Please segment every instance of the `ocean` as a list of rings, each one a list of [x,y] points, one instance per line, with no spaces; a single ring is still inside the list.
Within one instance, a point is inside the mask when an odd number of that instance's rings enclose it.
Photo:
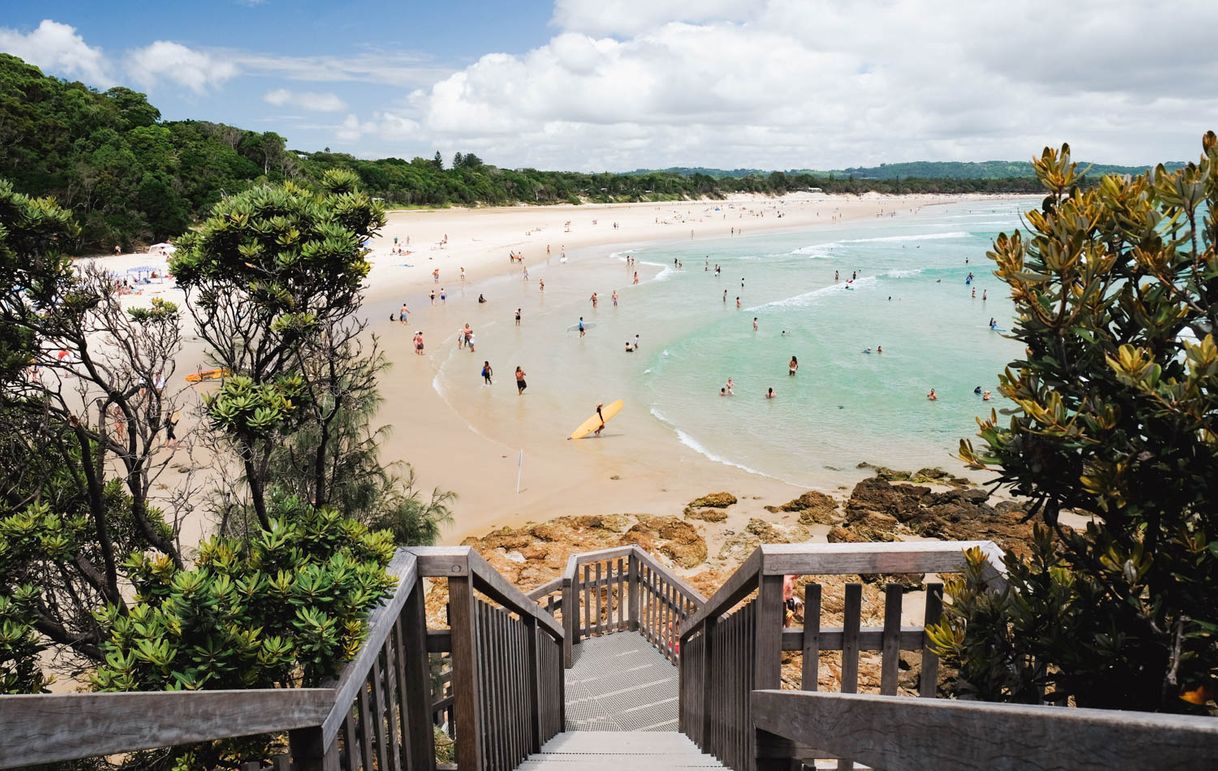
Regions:
[[[976,436],[976,416],[1005,406],[997,391],[997,374],[1020,353],[1020,345],[989,327],[990,318],[1009,330],[1014,310],[986,255],[996,233],[1019,227],[1019,216],[1032,202],[988,202],[975,200],[871,219],[827,224],[813,229],[749,234],[749,219],[741,220],[745,234],[728,239],[679,241],[589,252],[531,268],[528,282],[519,275],[488,280],[463,291],[489,299],[473,312],[478,352],[450,350],[433,385],[476,431],[509,447],[521,446],[527,436],[561,437],[586,417],[597,402],[624,398],[628,407],[612,425],[613,453],[655,453],[669,443],[675,455],[680,444],[712,460],[803,486],[828,486],[857,480],[859,462],[909,469],[938,465],[958,474],[963,468],[954,456],[960,439]],[[510,382],[517,365],[526,370],[529,389],[522,400]],[[491,360],[498,384],[486,388],[478,375],[484,360]],[[974,388],[994,391],[994,400],[984,403]],[[734,381],[733,396],[720,395],[728,377]],[[727,219],[736,213],[725,203],[715,211]],[[637,334],[641,343],[637,353],[624,350]],[[799,360],[798,374],[787,374],[792,355]],[[520,328],[511,320],[516,307],[523,308]],[[583,316],[588,332],[581,339],[576,327]],[[598,291],[599,307],[591,308],[590,291]],[[622,299],[616,309],[609,298],[615,289]],[[940,397],[932,403],[925,396],[932,387]]]

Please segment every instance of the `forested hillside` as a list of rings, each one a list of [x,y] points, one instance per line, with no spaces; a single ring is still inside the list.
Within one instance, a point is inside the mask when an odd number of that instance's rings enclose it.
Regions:
[[[392,205],[417,206],[665,200],[702,197],[715,198],[734,192],[776,194],[813,188],[842,193],[979,192],[1036,192],[1033,177],[987,178],[866,178],[842,174],[684,169],[622,173],[589,173],[497,168],[470,154],[457,153],[448,163],[437,153],[433,158],[363,160],[343,153],[291,151],[281,135],[202,121],[164,121],[143,94],[121,86],[99,92],[80,83],[51,78],[16,57],[0,53],[0,178],[10,179],[18,193],[53,196],[74,214],[81,227],[75,252],[107,251],[120,244],[125,250],[180,235],[223,195],[237,193],[256,183],[292,178],[315,185],[327,168],[347,168],[359,176],[362,189]]]

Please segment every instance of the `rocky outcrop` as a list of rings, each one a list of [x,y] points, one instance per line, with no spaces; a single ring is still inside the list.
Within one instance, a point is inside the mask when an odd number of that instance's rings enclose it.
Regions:
[[[624,540],[628,543],[633,543],[648,551],[662,554],[683,568],[692,568],[705,562],[707,555],[707,545],[705,540],[693,525],[675,516],[663,516],[637,515],[638,522],[625,533]]]
[[[896,470],[882,466],[876,466],[866,462],[860,462],[856,468],[874,470],[876,477],[888,481],[905,481],[926,484],[937,484],[961,488],[972,487],[972,482],[966,478],[955,476],[938,467],[926,467],[913,472]]]
[[[969,488],[935,492],[924,486],[892,483],[878,476],[858,482],[849,498],[843,523],[829,531],[830,542],[891,541],[912,535],[948,540],[993,540],[1005,550],[1023,551],[1031,539],[1031,525],[1022,522],[1022,507],[1012,502],[989,503],[989,493],[981,489]]]
[[[696,509],[686,508],[683,515],[688,519],[698,520],[715,523],[725,521],[728,515],[727,510],[720,508],[698,508]]]
[[[737,497],[729,492],[715,492],[695,499],[686,506],[685,512],[688,513],[691,509],[714,508],[725,508],[734,504],[738,501]]]
[[[800,523],[807,525],[814,524],[833,524],[840,519],[837,500],[823,493],[816,491],[809,491],[790,501],[779,506],[765,506],[766,510],[776,513],[781,512],[800,512]]]

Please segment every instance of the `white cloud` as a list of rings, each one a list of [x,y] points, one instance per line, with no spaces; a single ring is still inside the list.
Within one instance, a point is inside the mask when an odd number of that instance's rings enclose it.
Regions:
[[[357,52],[341,56],[284,56],[242,51],[226,52],[226,58],[245,72],[302,81],[323,82],[359,82],[374,83],[412,88],[429,85],[452,73],[451,68],[437,67],[416,54],[389,51]]]
[[[354,114],[348,114],[340,125],[336,127],[335,135],[341,142],[357,142],[369,137],[390,142],[408,140],[417,140],[422,138],[418,121],[396,112],[376,112],[370,120],[362,121]]]
[[[72,26],[51,20],[43,20],[35,30],[25,34],[9,28],[0,28],[0,51],[12,54],[50,73],[80,79],[89,84],[104,88],[115,84],[109,73],[109,67],[102,50],[88,45]]]
[[[264,94],[263,98],[267,103],[277,106],[293,106],[307,111],[318,112],[341,112],[347,109],[346,103],[335,94],[327,92],[293,91],[285,89],[275,89]]]
[[[238,72],[237,66],[231,62],[171,41],[156,41],[150,45],[131,52],[127,58],[127,68],[134,80],[142,86],[150,89],[162,81],[168,81],[189,89],[197,94],[202,94],[234,77]]]
[[[411,94],[406,115],[420,123],[420,132],[442,150],[474,150],[493,163],[591,169],[670,165],[826,168],[917,159],[1027,159],[1046,145],[1070,141],[1078,158],[1132,163],[1195,157],[1203,131],[1218,124],[1218,104],[1207,96],[1218,91],[1218,49],[1206,41],[1218,24],[1218,2],[1182,0],[1169,13],[1133,0],[1016,0],[1000,5],[962,0],[904,0],[900,2],[847,2],[843,0],[709,0],[696,4],[664,0],[557,0],[552,24],[558,28],[549,42],[523,54],[493,53]]]

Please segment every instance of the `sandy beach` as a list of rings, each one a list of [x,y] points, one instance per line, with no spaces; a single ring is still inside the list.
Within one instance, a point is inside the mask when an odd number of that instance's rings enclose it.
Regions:
[[[390,211],[380,237],[369,244],[371,265],[363,309],[391,365],[380,385],[384,401],[377,422],[393,426],[382,450],[384,460],[411,463],[418,488],[426,494],[436,487],[457,492],[453,523],[445,528],[442,541],[450,544],[499,526],[571,514],[678,513],[688,500],[712,490],[726,489],[758,504],[784,501],[803,491],[791,484],[713,461],[685,446],[644,410],[627,407],[600,440],[566,441],[571,415],[589,415],[596,401],[581,394],[547,394],[545,380],[531,379],[528,392],[506,411],[501,404],[456,403],[436,385],[438,371],[455,351],[456,332],[462,325],[507,324],[520,306],[527,335],[529,318],[546,306],[600,291],[607,301],[612,290],[625,292],[632,283],[631,273],[623,270],[614,287],[593,276],[594,258],[662,242],[708,242],[869,218],[911,216],[924,207],[966,200],[958,196],[834,196],[802,192],[781,197],[735,196],[724,200],[633,204]],[[157,255],[137,254],[99,259],[119,276],[135,266],[165,264]],[[172,283],[153,283],[129,298],[132,304],[146,303],[150,296],[180,297]],[[178,369],[180,375],[202,366],[202,355],[189,336]],[[510,389],[513,362],[496,361],[496,379]],[[207,522],[186,523],[182,541],[189,542],[208,531]],[[640,283],[653,280],[661,268],[637,263]],[[415,356],[411,340],[420,331],[426,340],[425,356]],[[408,324],[390,320],[404,302],[411,311]],[[641,329],[649,342],[664,330]],[[555,362],[532,362],[525,369],[543,369]],[[472,367],[480,367],[484,349],[480,348]],[[833,493],[832,481],[821,488]]]

